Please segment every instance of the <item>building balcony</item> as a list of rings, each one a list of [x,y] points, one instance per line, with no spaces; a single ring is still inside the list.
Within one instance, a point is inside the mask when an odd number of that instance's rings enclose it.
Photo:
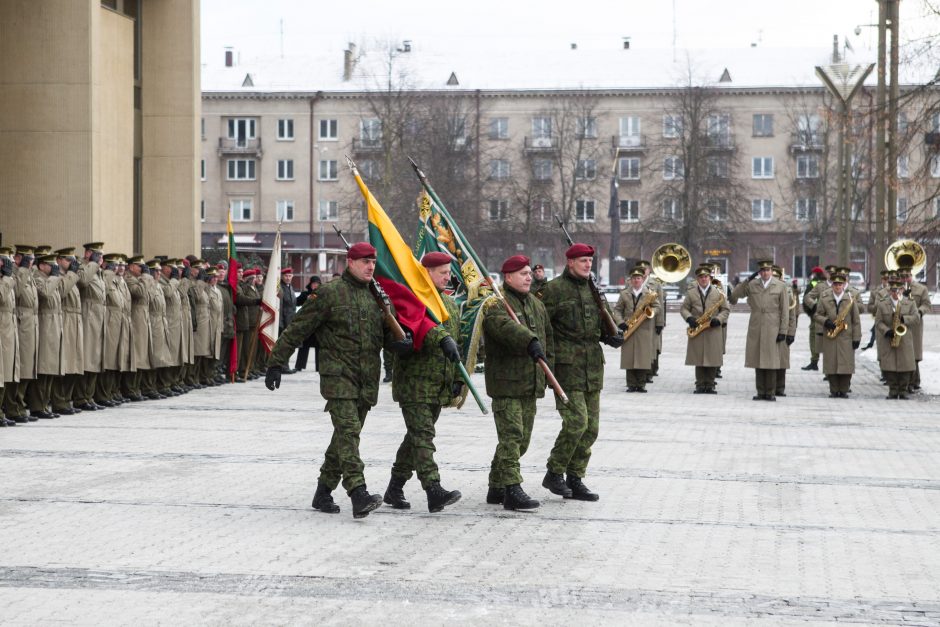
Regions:
[[[799,132],[791,133],[790,144],[790,149],[791,153],[808,152],[822,152],[826,146],[824,137],[821,133]]]
[[[706,150],[713,151],[731,151],[735,149],[734,138],[730,135],[706,135]]]
[[[233,155],[250,156],[258,158],[262,157],[261,138],[225,138],[219,137],[218,156]]]
[[[527,153],[550,153],[558,150],[558,140],[554,137],[530,137],[526,136],[524,139],[524,151]]]
[[[638,152],[646,150],[645,136],[641,134],[639,135],[616,135],[612,136],[612,146],[613,154],[628,152]]]
[[[373,154],[382,152],[383,148],[383,143],[381,138],[374,139],[368,138],[354,138],[352,144],[352,149],[355,154]]]

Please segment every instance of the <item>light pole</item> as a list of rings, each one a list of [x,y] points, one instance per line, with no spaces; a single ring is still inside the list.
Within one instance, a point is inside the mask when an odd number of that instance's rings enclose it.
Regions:
[[[838,215],[838,246],[837,251],[838,263],[844,266],[848,266],[849,250],[848,223],[849,225],[848,189],[850,153],[851,146],[848,130],[848,124],[851,101],[876,65],[872,63],[865,68],[859,65],[851,67],[845,62],[835,62],[828,66],[819,66],[815,68],[816,74],[839,104],[839,143],[838,158],[839,172],[837,201]]]

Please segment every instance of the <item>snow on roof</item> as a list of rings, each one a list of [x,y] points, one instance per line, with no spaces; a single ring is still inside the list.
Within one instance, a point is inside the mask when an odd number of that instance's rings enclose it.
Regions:
[[[816,66],[830,64],[831,48],[766,48],[757,46],[740,49],[719,49],[676,51],[665,49],[591,50],[587,49],[508,51],[490,49],[437,51],[414,48],[408,52],[396,52],[390,64],[387,51],[356,53],[358,61],[349,80],[343,81],[344,61],[343,51],[321,52],[301,57],[282,57],[244,60],[232,67],[210,62],[203,65],[202,86],[204,92],[263,92],[296,91],[355,92],[379,88],[387,81],[388,67],[393,67],[394,82],[419,90],[474,90],[497,91],[586,89],[593,90],[651,90],[672,88],[684,84],[710,84],[728,88],[765,88],[822,87],[814,72]],[[873,62],[866,54],[849,53],[848,63],[864,65]],[[452,76],[460,77],[457,85],[447,85]],[[244,86],[249,74],[252,85]]]

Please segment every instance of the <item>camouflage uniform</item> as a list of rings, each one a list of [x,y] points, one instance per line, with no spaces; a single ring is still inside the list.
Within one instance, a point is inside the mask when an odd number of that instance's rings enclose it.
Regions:
[[[555,375],[570,399],[567,405],[556,396],[556,407],[562,418],[562,426],[548,459],[547,469],[556,474],[568,474],[584,478],[591,454],[591,447],[598,435],[599,423],[599,398],[602,387],[605,359],[600,344],[602,333],[599,313],[587,279],[578,277],[565,269],[561,275],[548,283],[542,291],[542,300],[550,317],[555,340]]]
[[[439,344],[448,334],[461,346],[460,329],[460,314],[456,302],[444,293],[440,295],[450,317],[445,323],[430,330],[425,337],[421,350],[396,357],[393,369],[393,398],[401,407],[407,433],[399,448],[391,471],[392,477],[403,483],[408,480],[414,470],[425,490],[433,482],[440,481],[438,468],[433,458],[434,451],[435,425],[442,407],[451,403],[453,386],[458,377],[456,366],[444,356]]]
[[[377,402],[381,366],[380,357],[382,346],[392,341],[389,331],[385,328],[381,312],[369,290],[369,284],[358,280],[347,270],[340,279],[324,285],[311,296],[279,338],[269,358],[269,363],[287,370],[287,361],[295,349],[312,333],[316,333],[322,355],[320,366],[320,393],[327,400],[326,409],[330,414],[335,429],[320,470],[319,482],[333,491],[341,480],[347,493],[364,484],[364,466],[359,453],[360,434],[367,413]]]
[[[533,338],[541,342],[550,366],[554,350],[552,329],[545,306],[534,296],[519,294],[507,286],[504,291],[506,301],[516,313],[521,323],[514,322],[500,303],[493,301],[487,305],[483,323],[483,336],[487,351],[485,378],[488,395],[493,398],[492,408],[497,431],[498,441],[489,476],[489,488],[501,488],[522,483],[519,460],[528,448],[536,411],[536,399],[544,397],[546,382],[544,373],[528,354],[527,348]]]

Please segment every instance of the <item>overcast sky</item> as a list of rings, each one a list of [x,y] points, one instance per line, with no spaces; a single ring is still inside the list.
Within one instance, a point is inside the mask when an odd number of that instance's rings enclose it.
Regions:
[[[674,40],[678,48],[723,48],[746,47],[753,43],[773,47],[822,47],[831,45],[833,35],[847,36],[855,49],[876,48],[877,30],[866,26],[877,21],[876,0],[583,0],[576,2],[544,1],[539,3],[484,0],[457,3],[438,0],[358,0],[354,2],[311,0],[201,0],[203,61],[221,62],[224,46],[233,46],[243,59],[276,56],[282,51],[287,55],[316,51],[342,50],[348,42],[368,43],[377,40],[412,40],[414,46],[437,50],[484,45],[507,50],[569,47],[574,42],[581,48],[620,48],[623,36],[631,37],[631,46],[647,48],[671,48]],[[902,39],[919,35],[925,28],[923,0],[901,1]],[[861,35],[853,32],[861,24]]]

